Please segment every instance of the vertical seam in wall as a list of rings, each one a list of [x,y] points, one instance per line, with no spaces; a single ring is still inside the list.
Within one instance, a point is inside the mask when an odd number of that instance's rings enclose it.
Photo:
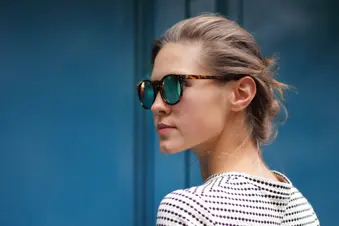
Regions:
[[[228,3],[229,5],[228,0],[216,0],[216,6],[215,10],[218,14],[219,13],[227,18],[228,16],[227,7]]]
[[[137,98],[134,94],[133,97],[133,105],[132,109],[134,109],[134,115],[133,113],[134,121],[134,125],[133,123],[134,128],[134,132],[133,136],[134,140],[133,147],[133,195],[133,225],[136,225],[137,221],[138,213],[137,215],[138,196],[137,191],[136,189],[138,181],[136,180],[137,176],[137,169],[138,165],[137,162],[138,132],[139,128],[138,127],[138,115],[137,110],[135,105],[137,102]],[[138,6],[137,8],[136,1],[138,0],[134,0],[133,6],[134,16],[134,22],[133,20],[134,28],[133,34],[135,38],[136,37],[138,32],[137,19],[138,14],[137,11]],[[135,42],[134,49],[134,80],[132,81],[136,81],[138,76],[137,75],[137,57],[135,53],[137,52],[137,45]]]
[[[145,128],[145,115],[140,107],[139,102],[137,95],[134,95],[134,132],[134,153],[133,157],[134,167],[134,173],[133,177],[134,185],[133,193],[134,199],[134,215],[134,222],[133,220],[134,225],[140,225],[140,222],[143,222],[143,211],[142,204],[144,201],[144,182],[140,179],[144,172],[142,163],[143,155],[145,148],[145,136],[143,132],[142,134],[142,129]],[[141,66],[141,62],[142,57],[140,56],[142,48],[142,39],[140,23],[140,18],[142,14],[140,11],[140,5],[138,0],[134,0],[134,37],[136,41],[134,43],[134,80],[136,85],[138,80],[142,77]]]
[[[187,149],[184,153],[184,157],[185,175],[185,186],[187,189],[190,185],[190,174],[191,168],[190,170],[191,152],[188,150]],[[191,1],[189,0],[185,0],[185,18],[189,18],[191,16],[190,9],[190,5]]]
[[[154,159],[155,155],[154,148],[154,127],[153,120],[151,117],[150,120],[147,120],[149,128],[147,135],[148,135],[147,139],[148,143],[148,150],[144,150],[147,154],[147,163],[145,172],[147,177],[147,183],[145,188],[148,205],[149,209],[144,210],[151,214],[147,215],[152,219],[146,219],[145,226],[149,225],[153,225],[153,219],[155,219],[154,213],[154,209],[155,179],[155,164]],[[147,16],[145,21],[148,25],[148,29],[144,30],[148,32],[145,35],[145,42],[144,44],[146,49],[145,51],[146,57],[145,64],[146,72],[149,68],[151,55],[151,50],[152,46],[151,44],[154,38],[155,5],[155,0],[149,0],[146,5],[147,9]]]
[[[154,145],[153,130],[150,129],[153,127],[152,119],[148,115],[146,111],[140,107],[139,101],[136,93],[135,96],[135,106],[134,117],[135,121],[134,142],[134,219],[134,225],[139,226],[147,226],[149,222],[152,222],[154,217],[153,211],[154,205],[154,160]],[[134,51],[135,55],[134,69],[135,83],[136,83],[143,79],[148,70],[148,66],[151,53],[151,42],[154,37],[154,0],[143,1],[134,0],[134,31],[135,47]]]
[[[242,0],[238,0],[238,5],[239,3],[238,8],[239,12],[238,13],[238,18],[239,16],[238,21],[239,24],[242,28],[244,25],[244,1]]]

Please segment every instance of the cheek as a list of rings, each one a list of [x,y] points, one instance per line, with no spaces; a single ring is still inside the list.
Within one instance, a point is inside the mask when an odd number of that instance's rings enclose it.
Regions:
[[[181,135],[184,139],[185,146],[194,146],[198,144],[208,140],[220,134],[224,127],[225,122],[226,110],[225,102],[223,100],[215,91],[211,93],[205,92],[195,92],[186,92],[183,96],[182,101],[173,109],[175,114],[177,112],[176,118],[178,121],[178,125]]]

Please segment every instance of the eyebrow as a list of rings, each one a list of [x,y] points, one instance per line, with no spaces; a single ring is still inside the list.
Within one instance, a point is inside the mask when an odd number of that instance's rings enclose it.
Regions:
[[[153,76],[151,73],[151,76],[148,76],[148,79],[152,81],[159,81],[164,77],[169,74],[165,74],[161,76],[162,75],[158,76]]]
[[[177,71],[170,71],[167,73],[163,73],[159,76],[152,76],[152,73],[151,76],[150,75],[149,80],[153,81],[154,80],[160,80],[167,75],[188,75],[193,74],[186,71],[181,70],[181,71],[179,70]],[[159,79],[154,79],[154,77],[158,78]]]
[[[168,75],[184,75],[180,73],[175,73],[171,72],[173,73],[168,73],[164,74],[161,76],[151,76],[150,75],[149,80],[154,81],[159,81],[164,77]],[[157,78],[154,78],[155,77]]]

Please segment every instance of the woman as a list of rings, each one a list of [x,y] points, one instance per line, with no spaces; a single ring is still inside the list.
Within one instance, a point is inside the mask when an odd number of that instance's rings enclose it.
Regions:
[[[275,137],[272,120],[282,107],[278,94],[282,97],[283,92],[288,86],[274,79],[274,60],[263,58],[253,37],[235,23],[217,15],[202,15],[181,21],[169,29],[155,44],[153,50],[153,69],[151,79],[140,82],[137,87],[140,101],[143,107],[153,112],[155,125],[160,139],[160,148],[163,153],[176,153],[189,149],[198,157],[204,183],[199,186],[174,191],[164,197],[159,206],[156,225],[320,225],[312,207],[303,195],[297,190],[286,176],[267,167],[260,156],[260,147]]]

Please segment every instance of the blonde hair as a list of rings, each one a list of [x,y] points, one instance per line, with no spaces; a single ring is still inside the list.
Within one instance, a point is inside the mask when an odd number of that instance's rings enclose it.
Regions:
[[[276,137],[277,130],[273,130],[273,119],[282,107],[287,114],[287,112],[282,103],[284,89],[289,87],[285,84],[275,80],[275,60],[272,58],[265,58],[261,56],[259,48],[252,35],[243,29],[236,23],[216,14],[204,14],[196,17],[183,20],[169,28],[161,38],[155,41],[152,51],[152,63],[154,63],[155,58],[162,47],[167,43],[190,42],[195,42],[202,45],[201,59],[207,64],[209,70],[217,75],[230,74],[234,74],[249,75],[256,81],[257,89],[256,95],[250,104],[247,109],[247,120],[251,133],[251,137],[256,143],[259,146],[268,142]]]

